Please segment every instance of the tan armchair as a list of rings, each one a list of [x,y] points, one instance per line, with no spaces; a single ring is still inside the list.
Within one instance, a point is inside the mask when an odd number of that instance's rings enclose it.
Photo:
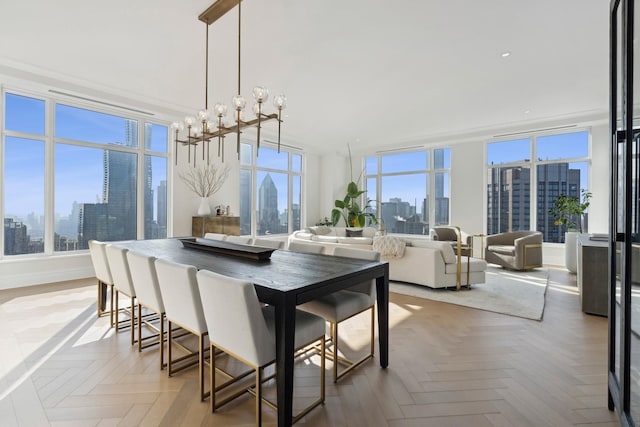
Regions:
[[[542,246],[543,238],[542,233],[535,231],[512,231],[486,236],[485,260],[489,263],[498,264],[508,269],[517,270],[527,270],[542,266]]]
[[[471,255],[472,240],[472,236],[460,230],[459,226],[439,226],[431,228],[431,236],[432,240],[450,242],[455,253],[464,256]]]

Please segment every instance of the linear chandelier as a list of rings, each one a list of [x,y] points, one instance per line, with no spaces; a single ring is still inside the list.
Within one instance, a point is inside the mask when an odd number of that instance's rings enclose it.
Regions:
[[[217,138],[218,142],[218,155],[224,162],[224,140],[227,134],[236,133],[237,137],[237,154],[240,159],[240,136],[243,129],[255,126],[257,131],[257,150],[260,146],[260,131],[263,122],[278,120],[278,152],[280,152],[280,138],[282,118],[282,110],[286,108],[287,99],[283,93],[274,97],[273,104],[278,113],[264,114],[262,105],[269,99],[269,92],[267,88],[256,86],[253,90],[253,97],[256,102],[252,110],[257,118],[250,120],[244,120],[242,116],[246,105],[246,100],[241,94],[240,86],[241,66],[241,0],[217,0],[207,9],[199,15],[198,19],[206,24],[205,63],[205,107],[194,116],[186,116],[183,122],[175,122],[170,126],[174,131],[176,166],[177,162],[179,144],[188,147],[187,158],[190,163],[192,158],[191,153],[193,145],[193,165],[196,166],[197,151],[198,147],[202,142],[202,159],[210,163],[210,141]],[[216,103],[211,111],[208,107],[209,41],[209,26],[237,5],[238,7],[238,71],[237,94],[232,99],[232,107],[235,112],[234,123],[227,125],[226,120],[228,106],[222,103]]]

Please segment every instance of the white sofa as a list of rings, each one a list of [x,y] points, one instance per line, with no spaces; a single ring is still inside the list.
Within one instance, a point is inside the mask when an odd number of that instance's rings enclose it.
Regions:
[[[458,259],[460,263],[460,275],[461,285],[484,283],[487,264],[484,260],[463,256],[458,258],[449,242],[434,241],[423,237],[409,237],[403,236],[401,240],[405,243],[404,252],[400,257],[386,256],[381,251],[381,260],[389,262],[389,270],[390,280],[413,283],[435,288],[455,287],[458,279]],[[364,227],[361,237],[347,237],[345,227],[332,227],[327,233],[327,227],[311,227],[304,230],[296,231],[289,236],[288,241],[299,241],[323,245],[325,249],[325,254],[332,255],[335,248],[340,245],[345,245],[363,249],[374,250],[374,240],[381,238],[376,236],[376,230],[371,227]],[[384,236],[385,240],[394,236]],[[467,267],[469,272],[467,281]]]

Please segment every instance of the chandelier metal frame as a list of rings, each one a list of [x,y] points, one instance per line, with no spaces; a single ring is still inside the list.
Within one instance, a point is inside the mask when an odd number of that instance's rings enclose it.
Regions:
[[[251,120],[243,120],[241,115],[247,102],[241,95],[240,85],[241,81],[241,0],[218,0],[199,15],[198,19],[206,24],[205,61],[205,109],[198,112],[197,117],[187,116],[183,122],[175,122],[170,126],[174,131],[176,166],[178,161],[178,144],[188,147],[187,159],[191,163],[191,149],[193,145],[193,165],[196,166],[197,150],[198,146],[202,141],[202,159],[210,163],[210,140],[218,138],[218,155],[224,163],[224,139],[226,135],[235,132],[237,136],[237,154],[240,158],[240,136],[243,129],[256,126],[257,132],[257,148],[260,148],[260,131],[263,122],[274,120],[278,121],[278,152],[280,152],[280,138],[282,119],[282,111],[286,106],[286,97],[282,94],[274,97],[274,105],[277,109],[278,113],[265,114],[262,110],[263,103],[267,101],[270,92],[265,88],[258,86],[254,88],[253,93],[256,103],[253,108],[256,118]],[[209,44],[209,26],[215,22],[236,6],[238,6],[238,70],[237,95],[233,97],[232,103],[235,114],[235,123],[227,126],[224,121],[227,111],[227,106],[221,103],[217,103],[211,112],[208,107]],[[186,129],[186,135],[181,138],[179,133]],[[212,116],[215,120],[209,120]]]

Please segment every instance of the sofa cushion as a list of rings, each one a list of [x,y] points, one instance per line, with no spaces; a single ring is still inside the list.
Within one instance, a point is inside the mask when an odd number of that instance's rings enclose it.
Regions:
[[[373,239],[368,237],[337,237],[337,243],[350,244],[371,245],[372,245]]]
[[[385,235],[386,236],[376,236],[373,240],[373,250],[380,252],[381,257],[392,257],[399,258],[404,255],[405,245],[406,247],[404,240],[398,237]]]
[[[313,235],[311,240],[315,242],[328,243],[337,243],[338,239],[337,237],[330,235]]]
[[[311,233],[306,231],[298,231],[294,233],[295,238],[298,239],[307,240],[311,240],[314,235],[314,234]]]
[[[492,245],[487,247],[487,250],[497,254],[512,256],[515,256],[515,246],[509,245]]]
[[[412,246],[417,247],[432,248],[440,251],[445,264],[457,263],[457,259],[455,253],[452,248],[449,242],[443,241],[436,241],[424,239],[413,239],[412,242]]]
[[[486,261],[481,259],[469,258],[469,272],[476,272],[485,271],[487,267]],[[457,274],[457,262],[455,263],[445,265],[445,274]],[[467,261],[466,256],[462,258],[461,272],[464,278],[467,271]]]

